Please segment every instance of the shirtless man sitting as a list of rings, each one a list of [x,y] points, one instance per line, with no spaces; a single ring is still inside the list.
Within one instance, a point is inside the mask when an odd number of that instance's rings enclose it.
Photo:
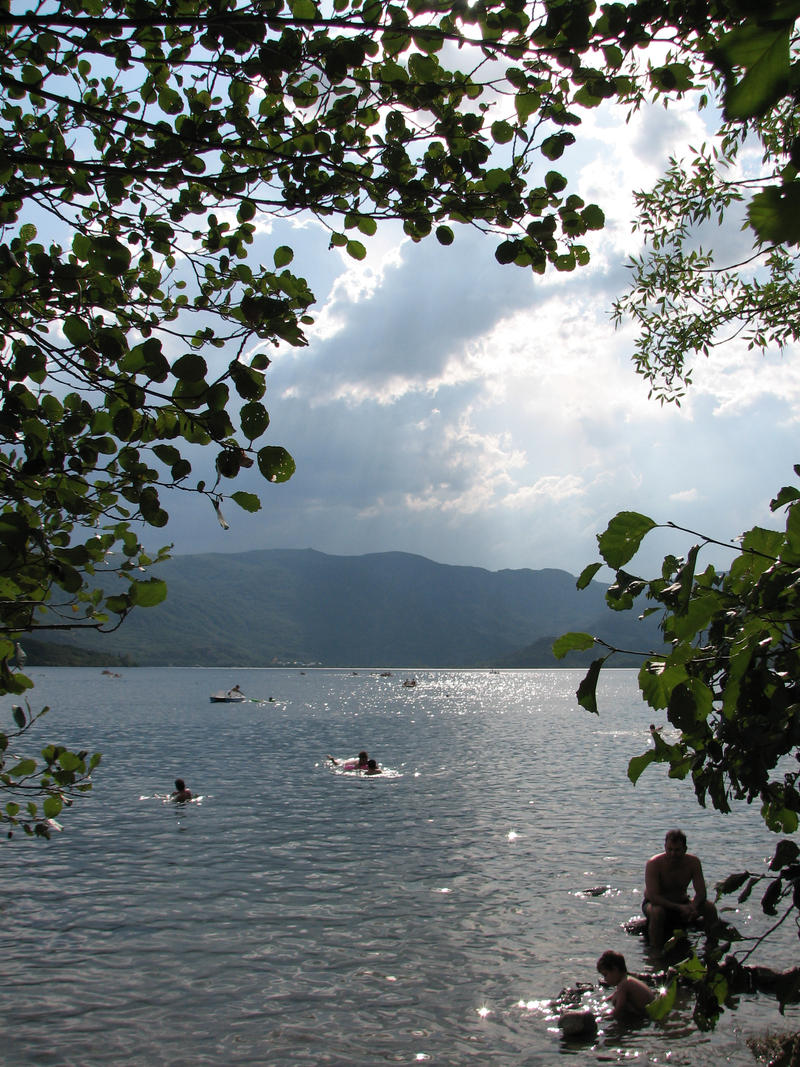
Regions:
[[[682,830],[674,829],[666,833],[664,853],[653,856],[647,863],[645,869],[645,895],[642,909],[648,920],[648,936],[651,945],[658,950],[662,949],[668,932],[677,927],[699,921],[705,923],[707,930],[716,921],[717,915],[714,905],[707,899],[706,888],[700,861],[697,856],[687,853],[686,837]],[[694,890],[694,897],[690,900],[687,891],[690,882]]]

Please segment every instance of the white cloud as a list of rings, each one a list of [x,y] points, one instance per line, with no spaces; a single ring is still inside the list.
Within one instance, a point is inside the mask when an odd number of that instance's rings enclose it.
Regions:
[[[297,475],[285,486],[258,487],[266,506],[256,517],[226,510],[230,532],[194,517],[177,551],[305,546],[344,554],[395,549],[418,552],[444,561],[493,567],[556,566],[577,572],[597,554],[595,536],[618,510],[636,510],[717,536],[733,536],[757,521],[768,521],[768,499],[783,481],[791,480],[800,397],[800,365],[795,352],[763,358],[734,345],[695,367],[695,386],[680,409],[647,401],[647,385],[635,375],[630,359],[635,338],[630,327],[615,331],[610,316],[611,301],[626,282],[625,257],[639,247],[631,230],[632,188],[651,185],[671,152],[704,136],[701,120],[688,103],[665,114],[661,108],[643,110],[624,125],[609,110],[588,113],[571,169],[584,197],[602,204],[609,226],[591,238],[592,264],[585,270],[542,278],[494,261],[494,241],[459,227],[453,247],[410,243],[396,226],[382,227],[361,264],[327,250],[327,235],[316,223],[297,230],[288,222],[274,228],[271,240],[293,246],[299,274],[309,264],[309,282],[320,300],[308,349],[278,352],[268,376],[271,442],[286,445],[298,461]],[[658,533],[648,558],[677,547]],[[764,485],[764,470],[776,471],[777,485]]]

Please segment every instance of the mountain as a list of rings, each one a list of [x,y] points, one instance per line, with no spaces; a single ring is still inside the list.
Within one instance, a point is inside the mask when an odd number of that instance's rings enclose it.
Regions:
[[[633,613],[612,613],[604,603],[605,586],[595,582],[579,593],[573,576],[559,569],[490,571],[480,568],[440,564],[419,556],[397,552],[338,557],[311,550],[266,550],[243,553],[176,556],[155,572],[168,583],[168,598],[160,607],[135,610],[117,631],[106,636],[74,631],[57,640],[87,650],[102,664],[111,658],[143,665],[226,665],[259,666],[297,663],[333,666],[439,667],[580,665],[596,655],[571,656],[559,663],[549,650],[553,640],[565,631],[584,630],[610,640],[618,646],[644,651],[661,645],[653,620],[639,622]]]

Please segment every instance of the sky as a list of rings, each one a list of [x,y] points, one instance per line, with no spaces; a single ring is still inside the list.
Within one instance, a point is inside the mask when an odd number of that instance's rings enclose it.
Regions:
[[[657,404],[633,369],[633,328],[614,328],[610,306],[626,287],[628,257],[641,249],[633,229],[633,190],[652,186],[670,157],[708,138],[703,117],[689,104],[643,109],[628,122],[611,108],[586,113],[574,147],[557,163],[583,198],[604,208],[607,227],[590,237],[590,267],[542,276],[494,261],[495,241],[462,226],[447,249],[432,239],[413,245],[397,227],[386,226],[371,240],[363,263],[327,247],[327,236],[313,219],[261,221],[253,253],[269,263],[275,247],[287,243],[295,249],[294,270],[307,278],[317,299],[307,348],[272,350],[266,401],[272,424],[262,443],[283,445],[294,456],[298,471],[288,483],[270,486],[251,474],[225,486],[259,492],[263,509],[251,516],[230,502],[223,509],[231,529],[223,530],[207,500],[165,499],[172,520],[164,532],[178,554],[306,547],[339,556],[402,550],[441,562],[487,568],[561,568],[576,575],[598,557],[596,537],[619,510],[632,510],[727,541],[755,524],[780,525],[768,505],[781,486],[792,483],[800,396],[800,361],[796,350],[764,356],[733,343],[694,365],[693,386],[681,406]],[[658,566],[665,552],[684,553],[698,538],[661,530],[649,536],[637,561],[641,573]],[[747,249],[737,223],[715,237],[718,244]],[[707,549],[701,560],[727,566],[731,552]]]

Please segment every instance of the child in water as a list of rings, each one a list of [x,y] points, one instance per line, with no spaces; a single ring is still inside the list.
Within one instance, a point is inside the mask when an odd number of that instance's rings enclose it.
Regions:
[[[647,1005],[655,999],[655,992],[641,980],[629,975],[624,957],[621,953],[608,950],[601,955],[597,962],[597,969],[605,984],[616,987],[610,999],[615,1019],[629,1018],[633,1015],[642,1016],[646,1014]]]

